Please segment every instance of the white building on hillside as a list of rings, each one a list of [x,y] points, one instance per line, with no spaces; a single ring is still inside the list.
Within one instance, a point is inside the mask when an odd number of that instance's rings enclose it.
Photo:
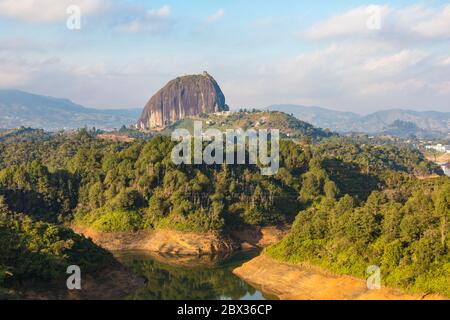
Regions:
[[[450,153],[450,145],[447,145],[438,144],[434,145],[428,145],[424,147],[428,150],[434,150],[440,152],[446,153]]]
[[[448,163],[444,164],[441,164],[441,169],[443,170],[444,174],[450,177],[450,164]]]

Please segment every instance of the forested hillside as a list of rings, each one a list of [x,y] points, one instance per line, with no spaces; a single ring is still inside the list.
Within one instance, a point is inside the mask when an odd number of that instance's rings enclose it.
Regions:
[[[114,259],[110,253],[100,248],[89,240],[76,234],[72,230],[53,224],[40,221],[35,221],[30,217],[24,214],[19,214],[9,211],[2,195],[0,197],[0,299],[20,297],[19,292],[6,289],[31,281],[48,285],[59,280],[65,283],[66,270],[69,265],[77,265],[86,273],[99,271],[114,263]]]
[[[299,213],[289,235],[280,243],[268,249],[268,253],[274,257],[283,261],[318,265],[334,272],[353,275],[365,278],[368,265],[379,265],[382,275],[382,283],[392,287],[398,287],[414,291],[428,293],[439,293],[450,297],[450,255],[449,251],[450,239],[450,181],[447,177],[430,182],[416,183],[410,196],[403,201],[394,200],[388,194],[376,191],[372,192],[366,202],[360,203],[348,195],[338,199],[329,197],[317,199],[314,205]]]
[[[348,158],[342,158],[340,154],[333,154],[332,142],[304,147],[289,140],[281,142],[281,167],[276,176],[261,176],[257,166],[229,165],[218,166],[196,165],[175,165],[171,162],[170,153],[174,144],[168,137],[158,136],[147,142],[140,140],[130,143],[103,141],[83,130],[74,135],[56,135],[51,139],[0,144],[0,189],[12,210],[27,213],[38,219],[53,222],[72,221],[75,217],[77,222],[85,223],[104,231],[133,230],[168,226],[182,230],[198,231],[219,230],[238,224],[273,224],[288,221],[294,217],[300,208],[320,194],[329,193],[349,193],[362,199],[372,190],[379,190],[392,187],[396,179],[408,180],[417,167],[430,171],[434,169],[418,154],[389,148],[364,148],[356,152],[353,158],[347,150],[358,147],[346,144],[335,148]],[[342,186],[341,179],[347,179],[348,183]],[[422,161],[428,165],[421,166]]]
[[[156,136],[148,141],[137,139],[131,142],[116,142],[97,139],[94,132],[82,130],[72,134],[63,133],[50,135],[25,130],[21,133],[9,133],[12,138],[0,141],[0,194],[8,213],[2,217],[2,234],[11,247],[18,241],[32,252],[21,250],[20,259],[9,254],[2,255],[2,275],[10,268],[17,271],[12,274],[34,274],[34,261],[48,261],[31,259],[38,252],[44,252],[51,263],[58,263],[59,259],[70,259],[73,246],[97,252],[95,248],[88,249],[91,243],[56,225],[80,224],[104,232],[147,230],[162,228],[203,233],[212,231],[226,234],[237,227],[271,225],[291,222],[297,217],[291,234],[274,252],[283,259],[294,260],[301,254],[311,254],[324,263],[345,257],[343,272],[359,274],[362,259],[374,259],[384,255],[383,247],[394,246],[398,264],[389,264],[396,272],[411,261],[426,259],[422,268],[444,273],[434,288],[440,293],[446,276],[448,252],[446,216],[448,205],[448,178],[421,182],[414,177],[415,173],[430,174],[437,170],[417,151],[386,146],[358,145],[337,137],[314,145],[304,138],[301,143],[282,139],[280,147],[280,169],[275,176],[262,176],[257,165],[174,165],[169,155],[175,143],[165,136]],[[408,282],[421,282],[416,271],[411,271]],[[14,264],[21,259],[32,262],[30,269],[20,270],[26,263]],[[372,255],[372,246],[381,249]],[[368,256],[359,253],[368,247]],[[100,251],[96,256],[101,262],[103,255]],[[302,246],[313,246],[304,251]],[[389,228],[389,238],[384,235]]]

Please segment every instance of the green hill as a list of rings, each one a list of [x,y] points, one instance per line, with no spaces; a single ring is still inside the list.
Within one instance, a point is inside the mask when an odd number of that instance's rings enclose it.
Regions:
[[[299,120],[295,117],[282,112],[272,111],[242,111],[238,112],[228,112],[212,114],[203,114],[197,117],[191,117],[183,119],[164,129],[161,133],[165,134],[169,134],[174,130],[178,128],[183,128],[193,132],[194,121],[203,121],[203,130],[214,128],[224,131],[228,129],[241,129],[245,130],[252,129],[279,129],[281,138],[301,139],[307,137],[315,141],[334,136],[330,131],[317,128],[306,122]]]

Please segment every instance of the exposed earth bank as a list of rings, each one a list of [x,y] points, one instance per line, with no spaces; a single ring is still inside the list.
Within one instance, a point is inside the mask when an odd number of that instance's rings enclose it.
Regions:
[[[80,226],[75,226],[71,228],[76,232],[92,239],[94,243],[110,251],[133,250],[140,250],[170,254],[185,255],[192,255],[215,254],[232,252],[236,245],[232,240],[213,233],[204,234],[200,234],[161,229],[161,230],[131,232],[101,232],[91,228]]]
[[[264,292],[284,300],[402,300],[447,299],[443,297],[435,295],[422,295],[406,294],[398,290],[383,287],[378,290],[368,290],[365,280],[348,276],[334,275],[318,268],[280,262],[273,259],[266,254],[262,254],[237,268],[232,272],[245,281],[259,288]]]
[[[113,232],[111,233],[101,232],[88,227],[80,226],[72,226],[72,229],[76,232],[92,239],[94,243],[110,251],[133,250],[141,250],[166,254],[179,255],[209,255],[228,254],[240,249],[247,249],[267,246],[280,240],[286,233],[289,229],[288,226],[255,227],[233,231],[229,236],[225,236],[218,233],[209,233],[201,234],[171,230],[161,229],[149,231],[127,232]]]
[[[235,230],[230,232],[230,235],[235,241],[240,243],[242,247],[248,246],[252,247],[263,248],[276,243],[282,240],[284,236],[288,234],[291,228],[290,224],[282,224],[284,225],[270,226],[261,227],[259,226],[251,227],[240,229]]]

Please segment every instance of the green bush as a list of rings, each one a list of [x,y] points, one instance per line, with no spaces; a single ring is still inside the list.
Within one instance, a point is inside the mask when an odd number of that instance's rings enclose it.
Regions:
[[[78,221],[99,231],[108,232],[132,231],[136,231],[143,228],[144,221],[142,215],[135,211],[129,211],[115,210],[115,211],[108,209],[104,208],[93,211],[88,214],[84,216]]]

